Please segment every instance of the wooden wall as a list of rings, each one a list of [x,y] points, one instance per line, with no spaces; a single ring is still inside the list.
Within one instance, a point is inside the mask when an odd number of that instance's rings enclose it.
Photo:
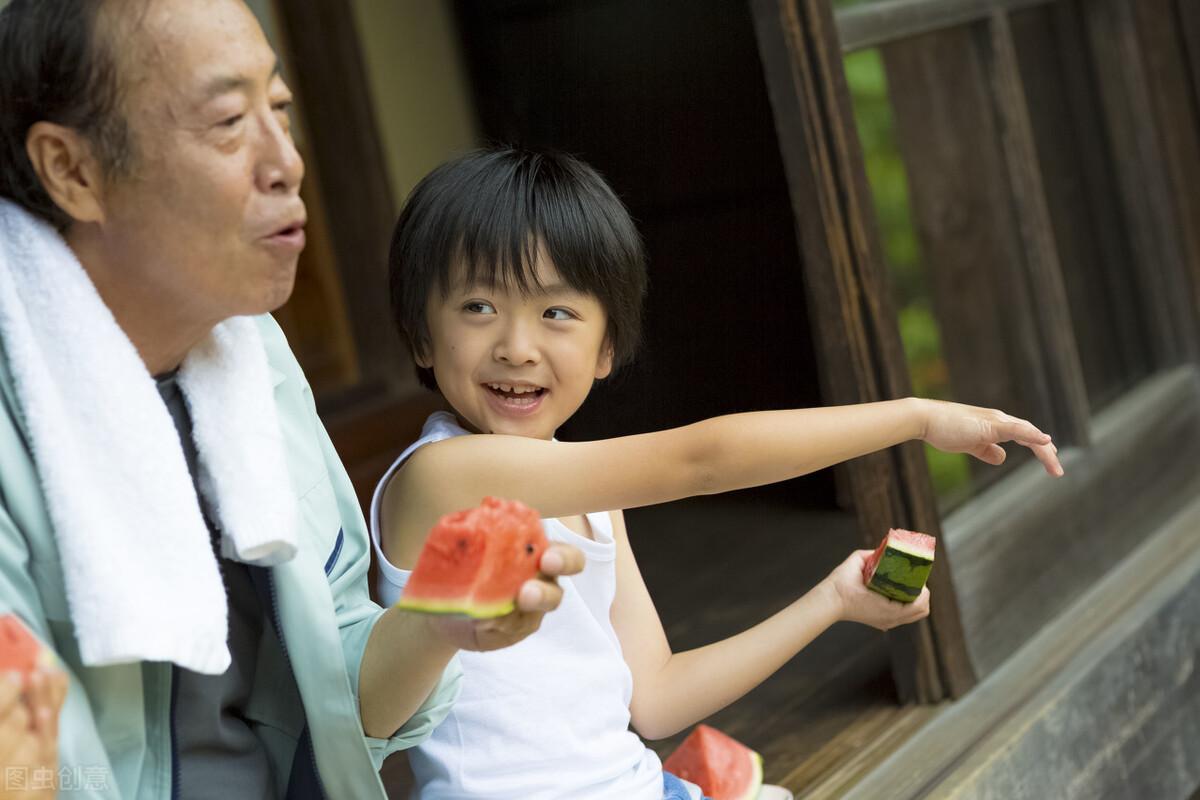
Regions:
[[[644,237],[650,261],[650,295],[646,310],[646,343],[638,363],[601,388],[563,431],[564,438],[591,438],[669,427],[728,412],[819,404],[820,397],[792,213],[749,11],[745,5],[717,0],[645,3],[635,0],[567,4],[521,0],[467,2],[458,5],[482,131],[488,140],[561,149],[581,156],[604,174],[628,205]],[[827,473],[793,483],[784,493],[797,502],[819,506],[832,505],[832,478]]]

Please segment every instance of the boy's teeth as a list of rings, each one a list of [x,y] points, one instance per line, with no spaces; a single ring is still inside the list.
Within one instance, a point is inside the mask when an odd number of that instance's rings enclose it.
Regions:
[[[508,384],[489,383],[488,386],[493,390],[520,395],[521,394],[530,393],[538,391],[538,387],[528,386],[524,387],[507,385]]]

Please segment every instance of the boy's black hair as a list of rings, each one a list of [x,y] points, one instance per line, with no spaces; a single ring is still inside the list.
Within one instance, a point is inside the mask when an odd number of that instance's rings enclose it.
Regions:
[[[505,147],[475,151],[437,167],[413,189],[395,225],[389,258],[391,300],[394,320],[417,354],[427,352],[430,343],[426,309],[433,291],[448,292],[456,270],[462,268],[467,282],[512,287],[528,293],[539,288],[534,274],[538,245],[542,244],[559,274],[571,288],[595,296],[607,313],[607,340],[613,349],[614,368],[632,360],[640,338],[642,304],[646,290],[645,258],[640,237],[624,205],[594,169],[568,154]],[[418,367],[418,378],[423,386],[437,391],[432,369]]]

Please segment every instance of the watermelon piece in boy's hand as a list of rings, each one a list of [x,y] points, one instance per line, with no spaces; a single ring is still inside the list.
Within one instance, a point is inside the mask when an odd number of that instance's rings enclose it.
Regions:
[[[33,672],[40,666],[50,667],[56,663],[53,653],[34,636],[16,615],[10,613],[0,616],[0,672],[14,672],[21,675],[27,681]]]
[[[933,565],[936,539],[926,534],[899,529],[891,529],[875,551],[866,560],[863,573],[864,581],[868,588],[891,599],[910,604],[919,597]]]
[[[541,558],[548,544],[538,513],[519,502],[487,497],[481,506],[443,516],[429,534],[398,603],[399,608],[430,613],[464,614],[477,619],[504,616],[514,610],[516,597],[523,583],[537,575]]]
[[[763,786],[762,758],[759,754],[727,735],[709,726],[701,724],[697,726],[663,764],[663,770],[699,786],[704,796],[716,800],[756,800]]]

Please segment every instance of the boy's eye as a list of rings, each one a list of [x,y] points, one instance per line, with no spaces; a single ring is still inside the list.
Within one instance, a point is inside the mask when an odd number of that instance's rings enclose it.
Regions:
[[[486,314],[496,313],[494,307],[489,303],[482,301],[471,301],[463,305],[464,310],[471,313]]]
[[[558,321],[562,320],[563,321],[573,319],[575,315],[566,309],[557,307],[548,309],[544,313],[544,318]]]
[[[243,118],[243,114],[237,114],[222,120],[218,125],[224,128],[231,128],[237,125]]]

